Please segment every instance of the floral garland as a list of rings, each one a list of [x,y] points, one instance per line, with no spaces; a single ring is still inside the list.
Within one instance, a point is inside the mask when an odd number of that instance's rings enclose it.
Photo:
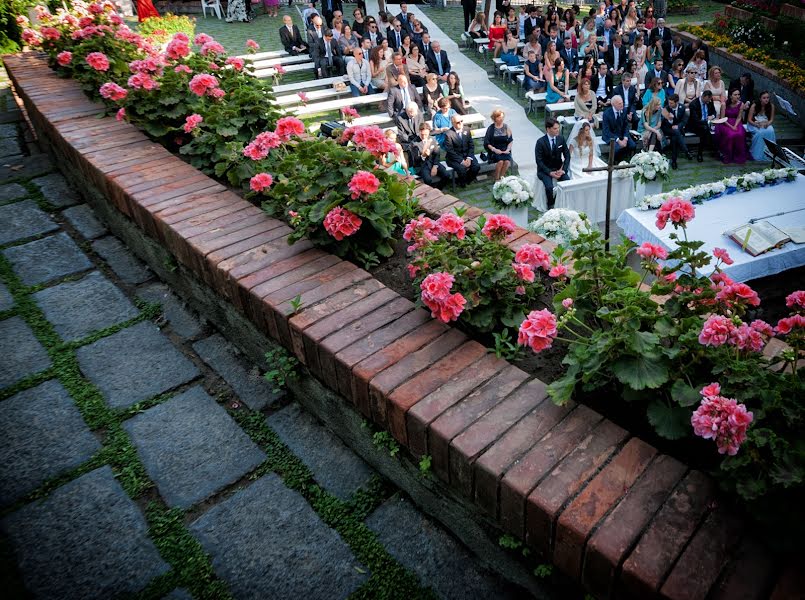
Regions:
[[[525,206],[534,196],[531,186],[527,181],[517,176],[508,176],[503,178],[494,184],[492,192],[493,198],[493,204],[496,208],[501,209],[513,208]]]
[[[644,197],[636,203],[636,207],[642,210],[658,209],[668,198],[677,197],[698,204],[704,201],[739,192],[743,192],[762,187],[771,186],[786,182],[794,181],[798,172],[792,168],[780,168],[778,169],[767,169],[761,172],[754,172],[722,179],[721,181],[697,185],[686,188],[673,190],[659,194]]]

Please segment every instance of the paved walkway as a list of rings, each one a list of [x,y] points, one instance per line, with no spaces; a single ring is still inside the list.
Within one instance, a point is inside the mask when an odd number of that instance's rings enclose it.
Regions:
[[[260,374],[266,367],[249,364],[224,337],[187,308],[105,226],[32,142],[7,89],[0,91],[0,440],[0,566],[7,598],[110,599],[125,593],[137,598],[184,598],[325,599],[350,597],[425,598],[493,598],[522,597],[479,566],[477,559],[283,393],[275,393]]]

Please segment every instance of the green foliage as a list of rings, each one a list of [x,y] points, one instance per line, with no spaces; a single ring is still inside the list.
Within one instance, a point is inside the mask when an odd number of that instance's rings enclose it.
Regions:
[[[553,565],[549,564],[540,564],[533,570],[533,574],[540,579],[544,579],[550,577],[553,573]]]
[[[425,455],[420,458],[419,465],[419,469],[421,474],[426,477],[430,477],[432,474],[432,457],[429,455]]]
[[[166,43],[172,38],[174,34],[181,32],[186,34],[191,39],[194,37],[196,25],[196,18],[183,15],[175,15],[171,13],[166,13],[162,16],[148,18],[138,24],[138,32],[145,37],[150,39],[157,43]]]
[[[513,536],[509,534],[503,534],[499,539],[499,545],[504,548],[512,550],[518,549],[522,546],[522,542]]]
[[[298,379],[298,374],[297,369],[299,363],[297,359],[289,354],[284,348],[278,346],[265,353],[265,358],[267,363],[270,368],[264,375],[265,379],[272,384],[274,393],[278,393],[287,386],[288,381]]]
[[[400,446],[390,433],[386,431],[378,431],[373,434],[372,439],[376,448],[381,449],[385,449],[391,457],[396,457],[400,450]]]
[[[510,329],[507,328],[500,332],[493,332],[494,346],[494,353],[496,357],[511,361],[516,360],[522,356],[523,351],[523,347],[517,344],[516,339],[512,334]]]
[[[297,296],[290,300],[290,304],[294,315],[301,309],[304,303],[301,298],[301,294],[297,295]]]

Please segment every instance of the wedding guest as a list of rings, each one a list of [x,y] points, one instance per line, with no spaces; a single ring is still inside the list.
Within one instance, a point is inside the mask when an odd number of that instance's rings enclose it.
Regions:
[[[364,18],[362,10],[360,8],[356,8],[353,12],[354,21],[351,27],[352,30],[356,35],[360,40],[366,34],[367,28],[367,23]]]
[[[387,61],[385,55],[383,45],[375,46],[371,51],[369,65],[371,77],[371,84],[374,89],[378,91],[384,91],[386,88],[386,73]]]
[[[626,116],[627,126],[628,129],[636,129],[639,123],[639,117],[638,112],[642,105],[637,88],[632,82],[632,78],[626,77],[621,79],[621,83],[613,89],[613,94],[621,97],[624,106],[623,111]]]
[[[392,56],[392,63],[386,67],[386,89],[397,85],[397,78],[402,74],[409,75],[409,73],[407,65],[403,63],[403,54],[399,52],[395,52]]]
[[[504,34],[504,39],[502,43],[502,50],[498,57],[508,66],[519,66],[519,57],[517,53],[518,45],[518,38],[507,30]]]
[[[469,26],[468,31],[469,35],[474,39],[487,37],[487,28],[486,15],[482,12],[478,12],[472,22]],[[473,0],[471,0],[475,4]]]
[[[487,129],[483,143],[484,148],[487,153],[487,162],[495,165],[494,181],[500,180],[510,168],[512,160],[511,151],[513,140],[511,129],[505,122],[505,114],[501,109],[496,109],[491,113],[490,117],[493,121]]]
[[[648,21],[645,26],[650,30],[650,43],[653,44],[654,40],[659,39],[663,44],[672,41],[672,33],[665,25],[665,18],[658,18],[656,28],[649,27]]]
[[[702,91],[703,83],[697,79],[697,70],[689,65],[685,71],[685,77],[677,82],[674,92],[679,96],[681,102],[684,106],[688,107],[702,95]]]
[[[307,52],[307,46],[303,40],[299,29],[296,25],[292,23],[292,17],[286,14],[283,18],[283,25],[279,30],[280,39],[284,49],[289,55],[296,56],[301,53]]]
[[[538,16],[537,7],[531,4],[528,8],[528,16],[524,22],[524,35],[526,38],[530,38],[532,34],[536,33],[538,35],[541,30],[544,20]]]
[[[444,146],[446,154],[446,163],[455,171],[456,182],[459,187],[463,187],[473,182],[480,171],[480,167],[475,156],[473,140],[468,130],[464,130],[462,115],[454,114],[451,121],[452,127],[445,134]]]
[[[569,36],[564,39],[564,45],[560,52],[560,56],[565,63],[565,67],[569,74],[573,78],[577,78],[578,74],[579,58],[579,54],[577,50],[572,47],[572,40]]]
[[[423,36],[428,33],[427,29],[416,17],[412,16],[411,20],[413,28],[409,31],[412,41],[416,45],[420,45],[422,40]]]
[[[420,112],[424,110],[421,104],[421,99],[414,86],[410,83],[406,74],[401,72],[397,78],[397,85],[392,85],[390,81],[387,91],[386,107],[389,118],[402,111],[407,109],[410,104],[417,104]]]
[[[362,37],[370,39],[370,47],[374,48],[380,45],[384,40],[384,36],[380,33],[378,23],[372,20],[366,24],[366,30]],[[356,28],[357,23],[353,23],[353,31],[358,32]]]
[[[703,82],[707,77],[707,62],[705,59],[705,54],[703,50],[697,50],[692,59],[687,65],[687,69],[693,69],[698,80]]]
[[[668,77],[668,87],[670,91],[675,91],[677,85],[680,80],[684,78],[684,63],[681,59],[677,59],[673,62],[671,70]]]
[[[645,21],[647,29],[652,32],[652,38],[654,33],[653,30],[658,26],[658,20],[655,18],[654,9],[650,4],[645,13]],[[660,19],[663,23],[664,26],[664,19]]]
[[[553,64],[553,69],[548,70],[546,64],[546,78],[547,84],[546,103],[551,104],[562,101],[567,101],[571,98],[568,93],[569,78],[564,67],[564,63],[561,58],[556,58]]]
[[[651,80],[644,93],[641,100],[644,108],[648,105],[651,100],[656,99],[659,101],[661,107],[665,105],[666,97],[665,91],[662,86],[662,82],[658,77]]]
[[[697,152],[697,162],[703,162],[703,151],[705,147],[712,148],[711,122],[717,117],[712,100],[712,92],[708,91],[702,93],[699,97],[689,104],[689,117],[687,125],[687,130],[698,136],[700,141]]]
[[[591,78],[590,83],[592,91],[595,95],[599,104],[603,106],[607,106],[613,94],[613,80],[612,75],[608,73],[608,68],[606,63],[602,63],[598,65],[598,72]]]
[[[642,135],[643,148],[649,151],[653,151],[658,146],[661,148],[665,146],[666,141],[662,131],[662,105],[658,97],[652,97],[648,103],[644,103],[644,108],[639,122],[638,130]]]
[[[686,51],[687,53],[685,58],[688,63],[692,61],[699,50],[701,50],[704,54],[704,61],[709,64],[709,50],[707,46],[700,39],[696,38],[687,46]],[[703,73],[706,77],[706,68]]]
[[[536,60],[542,62],[542,47],[538,40],[538,35],[535,33],[531,33],[527,38],[522,51],[522,56],[527,59],[530,52],[534,52]]]
[[[326,28],[323,39],[313,39],[312,54],[315,69],[319,77],[325,78],[333,76],[343,75],[345,71],[344,59],[342,55],[340,47],[334,39],[332,30]]]
[[[775,114],[775,107],[771,100],[771,94],[767,91],[762,91],[757,101],[751,105],[748,115],[746,129],[753,134],[750,146],[750,153],[753,159],[757,161],[761,161],[766,160],[765,155],[765,139],[776,143],[776,137],[773,125]],[[731,94],[737,90],[740,94],[740,89],[731,90]]]
[[[410,52],[407,57],[406,62],[406,66],[408,70],[411,82],[417,87],[421,87],[425,85],[425,77],[428,72],[425,59],[422,55],[418,46],[413,45]]]
[[[744,103],[746,109],[748,109],[750,104],[754,99],[754,82],[750,73],[747,72],[742,74],[739,78],[731,81],[729,87],[729,93],[731,93],[733,89],[739,89],[741,93],[741,98]]]
[[[442,90],[443,96],[449,100],[453,109],[458,115],[466,115],[466,111],[464,99],[464,92],[458,74],[454,71],[449,73],[446,83],[442,83]]]
[[[441,82],[446,82],[451,69],[451,65],[447,53],[442,49],[439,41],[433,40],[430,54],[426,56],[426,61],[429,71],[436,74]]]
[[[668,107],[662,111],[662,129],[666,137],[669,141],[671,149],[671,168],[675,170],[678,169],[678,157],[680,150],[686,155],[689,160],[693,158],[687,147],[685,140],[685,128],[687,121],[687,114],[684,106],[679,101],[679,97],[675,94],[671,94],[668,98]]]
[[[402,43],[402,37],[408,32],[403,27],[401,23],[398,19],[395,19],[392,24],[392,28],[387,31],[387,38],[389,43],[389,47],[394,51],[398,51]]]
[[[611,74],[614,76],[620,76],[623,72],[627,62],[627,53],[620,35],[616,35],[612,37],[612,42],[605,55],[604,59],[608,66]]]
[[[638,34],[635,38],[634,44],[629,51],[629,58],[635,61],[636,65],[636,71],[635,75],[638,77],[638,81],[643,81],[647,73],[648,69],[646,65],[647,55],[646,47],[643,43],[643,36]]]
[[[542,74],[542,66],[538,59],[534,50],[529,52],[527,59],[523,64],[524,73],[523,87],[526,92],[534,90],[538,91],[542,89],[546,86],[546,82]]]
[[[590,79],[597,73],[597,66],[594,62],[592,58],[588,56],[583,58],[582,64],[577,74],[577,78],[581,79],[585,78]]]
[[[420,126],[420,131],[419,133],[420,141],[414,145],[417,149],[420,161],[420,176],[425,184],[441,189],[448,180],[448,175],[446,169],[441,163],[441,148],[439,144],[430,134],[432,128],[428,123],[424,122]]]
[[[514,8],[510,7],[507,13],[506,23],[508,31],[516,38],[519,38],[519,20],[516,12]]]
[[[655,78],[659,79],[663,88],[667,87],[668,77],[668,73],[664,69],[664,60],[661,58],[656,58],[653,62],[653,67],[646,75],[643,82],[645,88],[648,88]]]
[[[409,166],[413,166],[417,165],[419,161],[418,151],[416,144],[420,141],[419,132],[424,120],[418,106],[415,102],[410,102],[405,110],[398,112],[394,117],[394,123],[397,128],[397,139],[407,156]]]
[[[604,142],[608,144],[611,140],[615,140],[615,152],[614,159],[616,163],[627,158],[635,150],[635,143],[631,138],[629,134],[629,127],[624,109],[623,99],[617,95],[612,97],[611,106],[604,111],[602,121],[603,127],[602,138]]]
[[[556,60],[561,60],[561,57],[554,43],[550,41],[545,48],[543,52],[543,63],[547,66],[553,66]]]
[[[488,32],[489,41],[488,50],[493,51],[493,58],[497,58],[501,48],[501,44],[506,30],[506,25],[502,15],[498,12],[494,13],[493,21]]]
[[[570,151],[561,133],[560,123],[552,117],[548,117],[545,122],[545,135],[537,140],[535,147],[535,159],[538,171],[537,176],[543,184],[545,189],[547,208],[552,209],[555,203],[554,187],[556,182],[569,180],[569,171],[571,156]]]
[[[457,113],[451,108],[449,99],[442,97],[437,102],[438,110],[434,115],[432,119],[434,136],[440,146],[445,147],[445,135],[452,125],[452,117]]]
[[[334,17],[334,13],[337,11],[342,12],[343,8],[341,0],[322,0],[322,13],[326,21],[328,28],[332,28],[332,22]]]
[[[563,40],[559,38],[558,31],[558,25],[551,24],[549,30],[549,34],[541,39],[540,42],[543,48],[543,56],[545,53],[547,47],[549,43],[553,43],[554,47],[557,51],[563,44]]]
[[[433,73],[428,73],[425,77],[425,85],[423,86],[422,97],[423,105],[427,114],[431,115],[439,111],[438,102],[443,96],[442,88],[438,81],[437,76]],[[448,108],[450,104],[448,100]]]
[[[397,142],[397,132],[393,129],[389,129],[384,132],[385,137],[394,144],[395,151],[387,153],[381,157],[381,164],[389,173],[396,173],[403,176],[413,174],[409,169],[405,153],[401,144]]]
[[[727,122],[716,124],[715,133],[723,163],[728,164],[744,164],[748,157],[746,146],[746,132],[742,120],[744,110],[739,90],[733,90],[727,103],[721,106],[720,118],[727,117]]]
[[[341,36],[338,41],[339,46],[343,55],[346,57],[350,57],[355,49],[360,47],[360,41],[357,36],[353,33],[350,25],[346,24],[343,27]]]
[[[574,106],[575,110],[574,115],[577,119],[582,118],[587,120],[594,124],[598,104],[596,96],[591,90],[591,84],[589,79],[584,78],[579,80],[577,92],[574,102]]]
[[[461,0],[461,4],[463,9],[464,23],[464,31],[470,31],[470,24],[473,19],[477,3],[477,0]],[[475,17],[477,20],[477,13]]]
[[[371,83],[371,71],[369,65],[369,61],[365,61],[363,53],[360,49],[354,49],[353,54],[354,60],[350,61],[347,67],[347,73],[349,80],[352,96],[357,97],[363,95],[373,94],[374,90]]]
[[[685,46],[680,35],[675,34],[669,42],[665,42],[664,49],[665,50],[664,54],[668,61],[674,62],[677,60],[682,60],[684,65],[686,57]]]

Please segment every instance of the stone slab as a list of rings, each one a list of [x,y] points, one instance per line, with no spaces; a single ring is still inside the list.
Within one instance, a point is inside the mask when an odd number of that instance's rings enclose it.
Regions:
[[[49,172],[54,168],[52,162],[46,154],[39,154],[28,156],[12,156],[0,161],[0,183],[4,180],[22,178],[20,179],[35,177]]]
[[[152,277],[149,269],[127,249],[123,243],[113,236],[108,236],[97,240],[92,243],[93,250],[99,254],[103,260],[107,262],[118,277],[126,283],[137,285],[147,281]]]
[[[100,389],[109,405],[114,408],[124,408],[188,382],[199,375],[198,369],[162,335],[153,323],[142,322],[76,350],[82,372]]]
[[[0,448],[0,505],[9,505],[31,492],[48,480],[78,466],[90,458],[102,446],[89,430],[70,396],[58,381],[50,380],[36,387],[23,391],[0,403],[0,439],[4,440]]]
[[[200,387],[196,386],[187,391],[124,422],[123,426],[130,435],[149,477],[154,481],[167,505],[187,508],[211,496],[219,490],[241,478],[265,460],[266,456],[236,424],[221,406]]]
[[[34,294],[34,299],[56,331],[66,342],[81,339],[91,333],[131,319],[138,315],[137,309],[120,289],[98,272],[92,272],[78,281],[69,281],[43,290]]]
[[[41,192],[49,204],[60,208],[74,205],[79,203],[79,197],[77,193],[62,175],[57,173],[52,173],[34,180],[31,182],[38,186]]]
[[[263,600],[267,598],[345,599],[360,586],[369,576],[337,533],[322,522],[301,495],[285,487],[277,475],[268,474],[214,507],[190,525],[190,529],[211,556],[213,567],[217,575],[227,582],[234,596],[240,600]]]
[[[10,201],[27,196],[28,194],[28,190],[19,184],[14,183],[10,184],[0,185],[0,205]]]
[[[0,528],[8,537],[15,552],[25,585],[38,598],[60,600],[75,598],[86,600],[103,600],[123,594],[132,594],[144,588],[151,579],[168,571],[170,566],[162,560],[148,535],[147,525],[141,513],[116,480],[110,467],[104,466],[58,488],[45,500],[32,503],[11,514],[0,522]]]
[[[485,571],[465,548],[440,527],[417,510],[410,501],[394,496],[388,500],[372,513],[365,522],[377,535],[379,540],[393,557],[417,575],[423,585],[432,587],[439,597],[447,600],[486,599],[493,600],[512,599],[525,597],[524,592],[511,589],[511,585]]]
[[[83,204],[65,209],[62,214],[73,227],[85,238],[91,240],[105,235],[108,231],[105,225],[98,219],[90,206]]]
[[[0,311],[4,311],[9,309],[14,306],[14,299],[8,289],[4,284],[0,283]]]
[[[193,600],[192,596],[186,589],[182,588],[177,588],[172,590],[168,595],[164,596],[162,600]]]
[[[200,357],[228,383],[240,400],[253,410],[261,410],[274,403],[285,394],[282,393],[274,394],[272,385],[262,377],[256,366],[250,365],[240,354],[235,347],[231,344],[220,334],[216,334],[195,343],[192,347]]]
[[[59,225],[37,206],[36,202],[31,199],[19,202],[0,206],[0,246],[19,240],[48,233],[59,229]]]
[[[4,254],[11,263],[14,270],[25,285],[35,285],[84,271],[92,268],[92,264],[87,257],[66,233],[62,232],[55,235],[4,250]]]
[[[202,333],[203,327],[200,321],[167,286],[161,283],[148,283],[137,289],[137,296],[146,302],[159,303],[162,308],[162,313],[174,332],[184,338],[194,338]]]
[[[31,330],[22,318],[16,316],[0,321],[0,384],[0,388],[8,387],[27,376],[45,369],[51,365],[50,357],[45,349],[36,338]]]
[[[343,500],[348,500],[355,491],[368,483],[372,475],[370,468],[337,437],[317,422],[313,416],[301,409],[298,404],[292,404],[267,418],[268,424],[291,450],[297,456],[310,468],[317,482],[330,493]]]

